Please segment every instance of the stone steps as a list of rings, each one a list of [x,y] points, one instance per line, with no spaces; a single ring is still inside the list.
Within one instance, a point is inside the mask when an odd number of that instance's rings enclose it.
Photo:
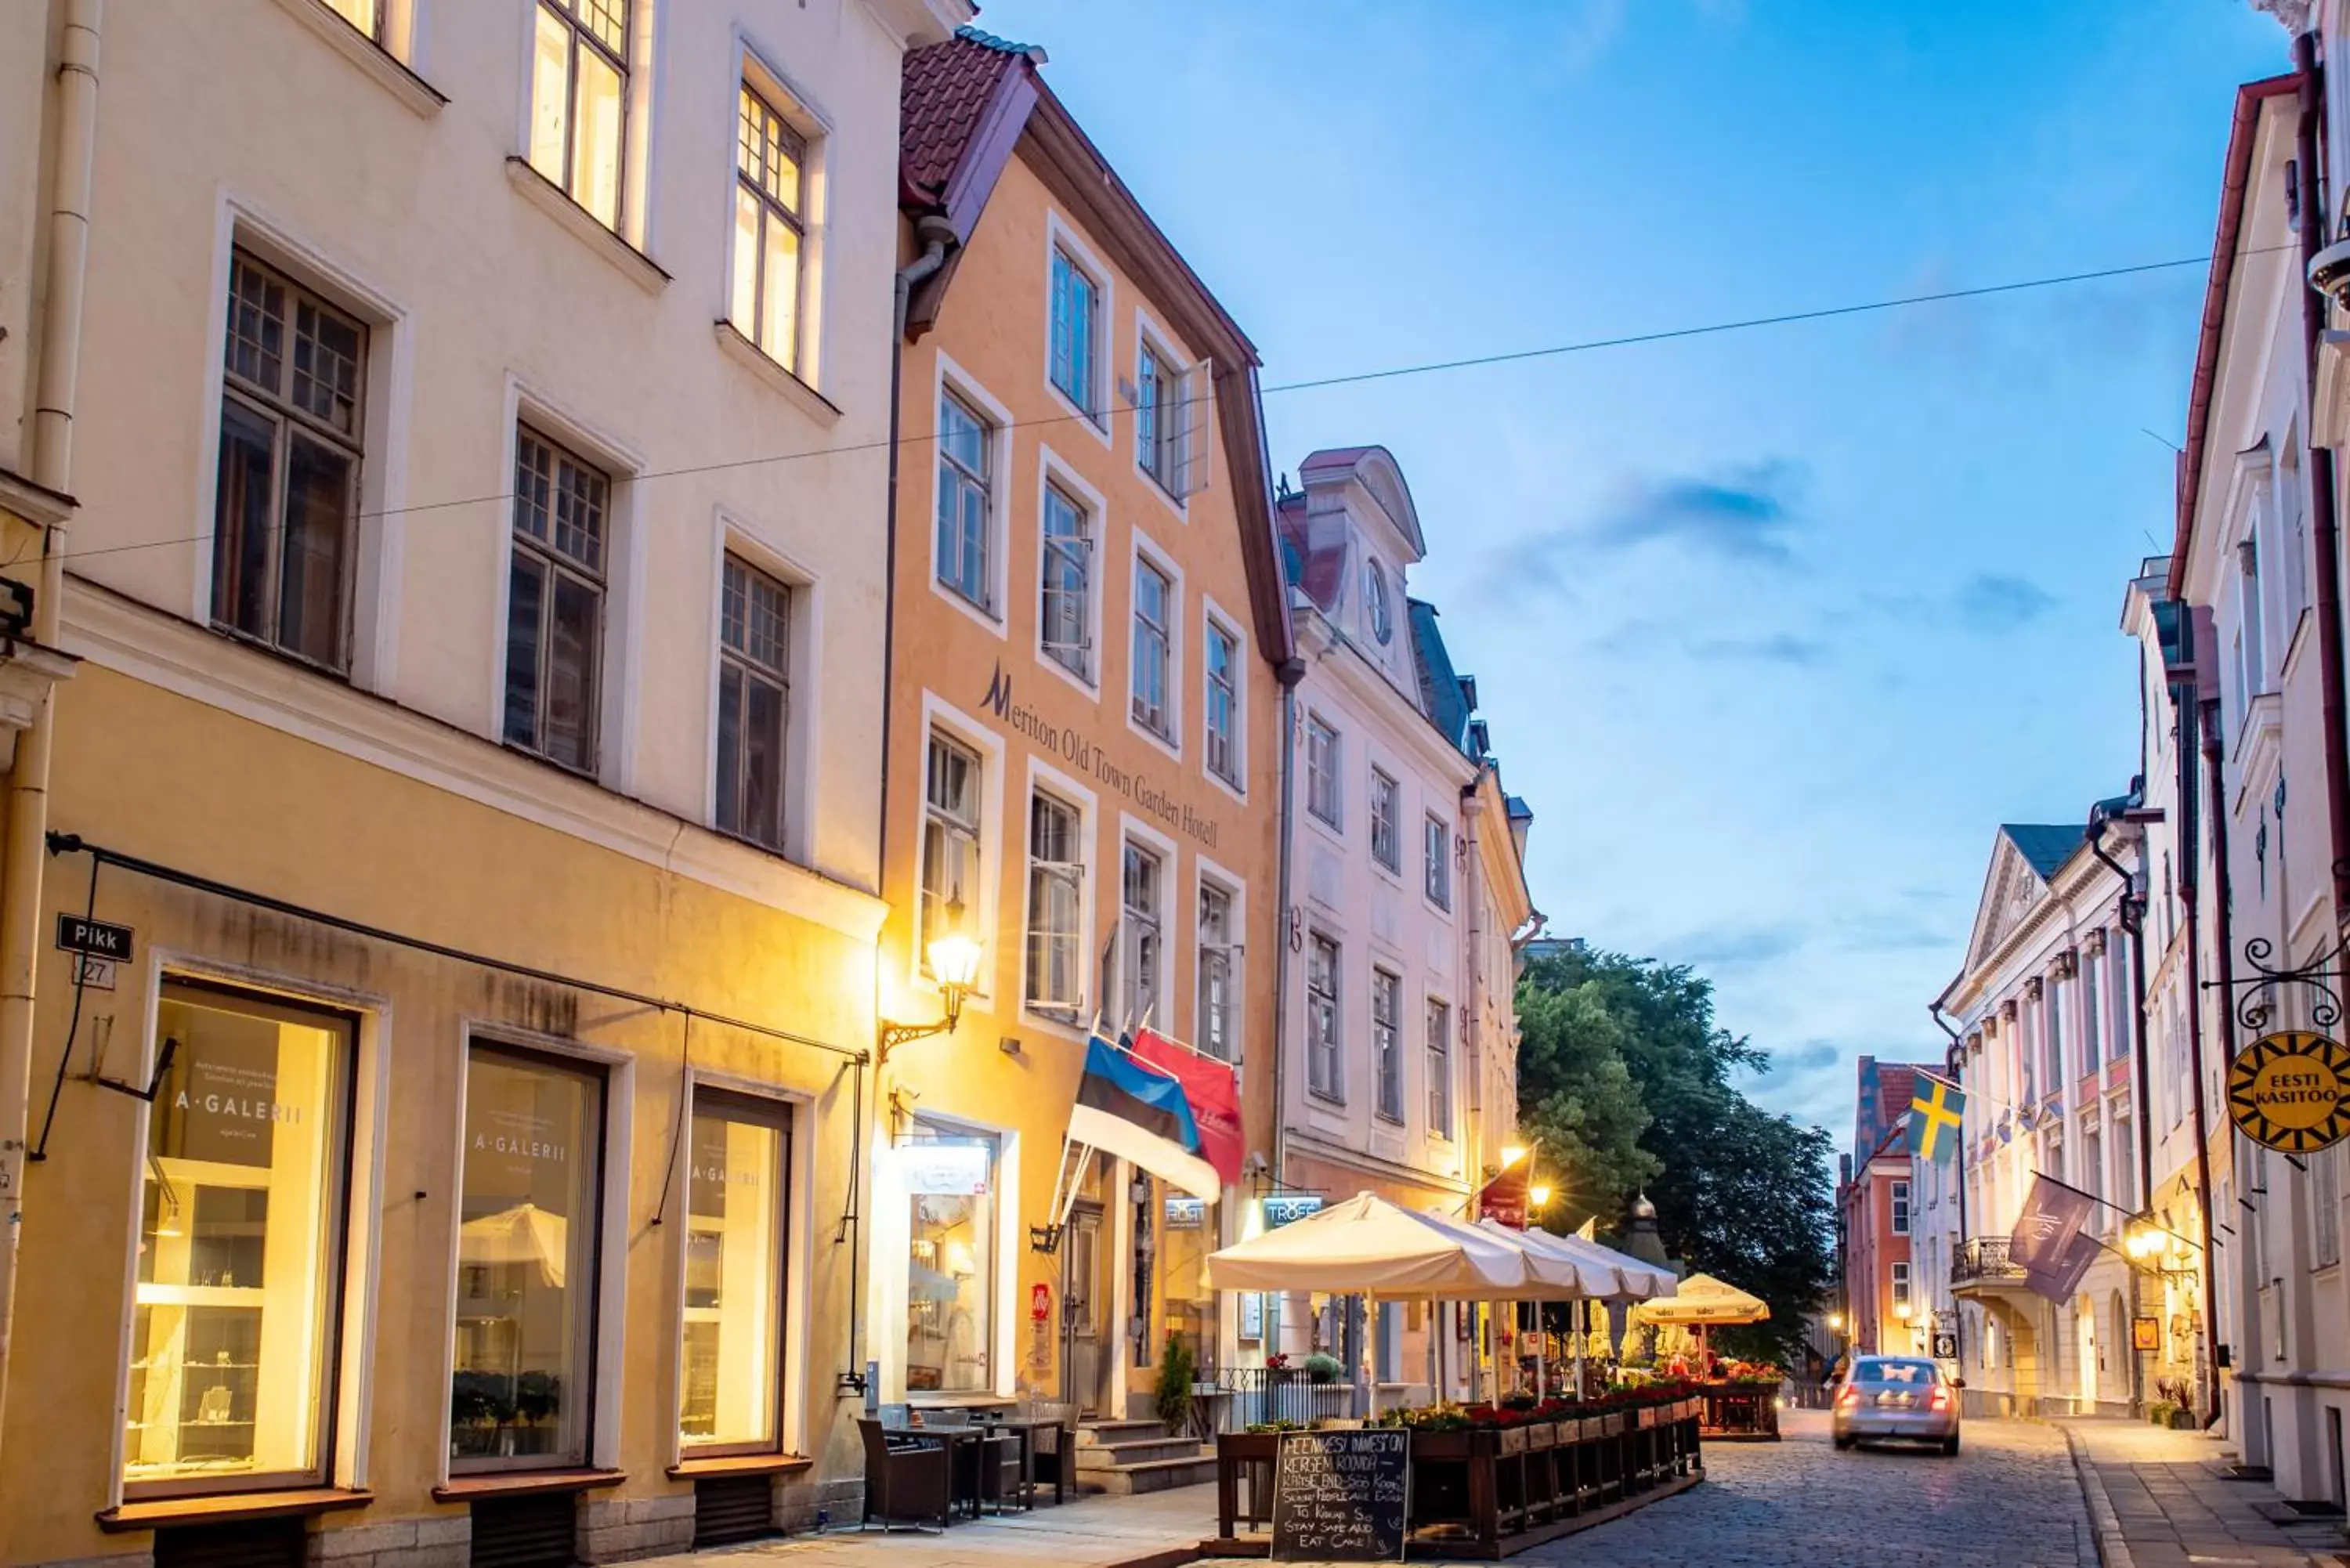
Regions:
[[[1170,1438],[1156,1420],[1094,1421],[1079,1427],[1075,1454],[1075,1473],[1081,1490],[1115,1495],[1135,1495],[1214,1480],[1217,1468],[1213,1451],[1187,1438]]]

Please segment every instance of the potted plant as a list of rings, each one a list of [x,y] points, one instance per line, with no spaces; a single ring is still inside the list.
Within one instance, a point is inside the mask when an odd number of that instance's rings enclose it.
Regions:
[[[1193,1354],[1186,1341],[1170,1332],[1159,1359],[1155,1400],[1156,1413],[1170,1437],[1182,1437],[1191,1429],[1196,1368]]]
[[[1336,1382],[1344,1372],[1344,1365],[1335,1357],[1324,1353],[1315,1353],[1307,1356],[1303,1364],[1303,1368],[1310,1384],[1326,1385]]]

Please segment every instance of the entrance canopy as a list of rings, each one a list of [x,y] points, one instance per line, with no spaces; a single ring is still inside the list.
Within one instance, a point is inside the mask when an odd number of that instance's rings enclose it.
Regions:
[[[1558,1288],[1538,1280],[1530,1251],[1479,1228],[1409,1209],[1367,1191],[1309,1216],[1211,1254],[1206,1262],[1209,1284],[1216,1290],[1304,1292],[1399,1297],[1496,1300],[1539,1294]]]
[[[1758,1298],[1710,1275],[1694,1274],[1679,1282],[1676,1293],[1668,1300],[1644,1302],[1633,1309],[1637,1321],[1658,1325],[1714,1326],[1752,1324],[1769,1319],[1769,1305]]]
[[[1488,1219],[1480,1225],[1518,1242],[1531,1252],[1571,1262],[1586,1282],[1585,1288],[1563,1299],[1581,1297],[1615,1301],[1642,1302],[1676,1295],[1677,1282],[1670,1271],[1576,1236],[1562,1236],[1534,1227],[1519,1232]]]

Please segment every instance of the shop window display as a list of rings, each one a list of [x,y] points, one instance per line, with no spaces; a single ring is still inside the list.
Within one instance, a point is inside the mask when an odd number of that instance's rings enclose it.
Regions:
[[[691,1123],[681,1365],[681,1433],[683,1443],[698,1449],[773,1450],[776,1446],[783,1294],[782,1243],[787,1136],[785,1106],[747,1097],[697,1090]]]
[[[167,983],[159,1006],[157,1046],[172,1054],[151,1112],[136,1279],[124,1452],[125,1483],[136,1490],[192,1491],[317,1480],[325,1466],[326,1381],[334,1367],[334,1282],[345,1181],[343,1147],[352,1033],[348,1019],[222,992]]]
[[[993,1138],[960,1134],[918,1121],[897,1150],[910,1204],[906,1386],[909,1392],[987,1392],[993,1389],[992,1362],[997,1213],[995,1185],[996,1146]]]

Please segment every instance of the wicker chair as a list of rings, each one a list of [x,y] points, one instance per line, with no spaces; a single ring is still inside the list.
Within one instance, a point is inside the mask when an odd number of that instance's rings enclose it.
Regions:
[[[1076,1436],[1079,1409],[1075,1403],[1033,1402],[1023,1414],[1054,1422],[1054,1426],[1038,1429],[1033,1434],[1034,1452],[1038,1484],[1050,1479],[1055,1505],[1063,1503],[1078,1484],[1076,1473]]]
[[[941,1532],[948,1526],[951,1505],[951,1479],[948,1454],[944,1447],[935,1442],[902,1441],[893,1444],[879,1421],[859,1417],[858,1422],[866,1452],[865,1527],[879,1518],[886,1534],[893,1521],[936,1525]]]

